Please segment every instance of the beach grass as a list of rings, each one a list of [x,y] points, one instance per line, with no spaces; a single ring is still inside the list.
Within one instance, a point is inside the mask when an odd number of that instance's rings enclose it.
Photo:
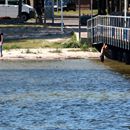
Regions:
[[[22,49],[37,48],[62,48],[63,47],[61,43],[59,42],[49,42],[43,39],[32,39],[34,40],[30,39],[25,39],[23,40],[15,40],[9,41],[6,43],[5,43],[3,47],[5,47],[3,48],[7,50],[14,49],[21,49],[24,48]]]
[[[10,42],[10,40],[3,45],[4,50],[17,49],[30,49],[45,48],[55,48],[57,53],[60,50],[58,49],[67,48],[79,48],[79,50],[84,51],[91,51],[96,52],[97,50],[86,43],[79,43],[76,39],[75,34],[73,34],[70,38],[66,39],[62,40],[64,41],[54,42],[56,41],[52,42],[52,41],[50,42],[46,40],[42,39],[35,39],[31,40],[33,39],[16,40],[11,40]]]

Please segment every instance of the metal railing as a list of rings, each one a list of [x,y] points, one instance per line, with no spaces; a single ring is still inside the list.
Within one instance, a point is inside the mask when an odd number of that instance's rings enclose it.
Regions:
[[[100,15],[88,20],[87,25],[88,39],[91,44],[107,43],[107,44],[124,49],[129,50],[130,50],[130,17],[127,17],[126,20],[126,25],[124,22],[124,16],[102,16],[104,15],[100,16]],[[126,27],[123,26],[127,25],[126,26]]]

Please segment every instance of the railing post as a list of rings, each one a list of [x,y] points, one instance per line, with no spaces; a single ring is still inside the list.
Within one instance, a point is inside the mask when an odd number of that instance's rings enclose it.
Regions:
[[[124,0],[124,27],[126,27],[127,23],[126,22],[127,10],[127,0]]]

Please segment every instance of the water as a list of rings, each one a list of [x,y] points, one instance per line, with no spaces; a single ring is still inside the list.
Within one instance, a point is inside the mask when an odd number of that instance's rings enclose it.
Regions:
[[[44,61],[38,62],[32,61],[28,62],[18,61],[15,62],[3,61],[0,62],[0,124],[0,130],[129,130],[130,128],[130,79],[115,71],[112,71],[110,67],[100,63],[94,62],[91,60],[68,60],[64,61]]]

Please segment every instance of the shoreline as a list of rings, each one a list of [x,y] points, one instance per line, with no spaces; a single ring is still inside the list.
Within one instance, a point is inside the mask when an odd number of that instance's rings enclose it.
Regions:
[[[68,48],[70,49],[62,48],[40,48],[36,49],[15,49],[7,50],[3,50],[3,57],[0,57],[0,60],[57,60],[74,59],[84,59],[99,58],[100,54],[99,52],[85,51],[81,51],[80,49],[74,48]]]

